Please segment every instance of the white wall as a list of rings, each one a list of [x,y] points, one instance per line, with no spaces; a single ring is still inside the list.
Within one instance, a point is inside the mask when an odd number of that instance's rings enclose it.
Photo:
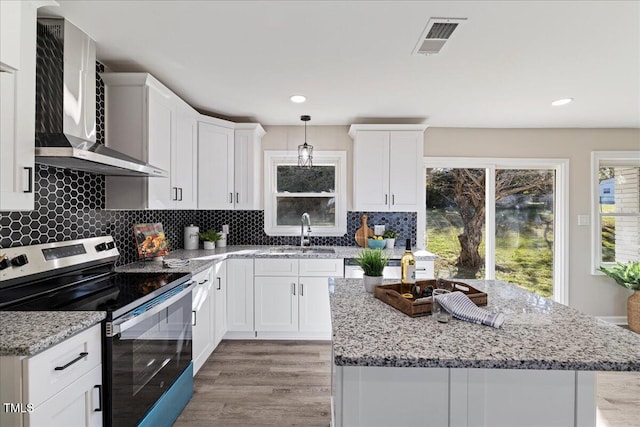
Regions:
[[[569,216],[570,220],[569,241],[569,305],[588,314],[599,316],[626,316],[626,299],[631,293],[604,276],[591,276],[590,271],[590,249],[591,245],[590,226],[577,226],[577,214],[590,214],[590,153],[594,150],[640,150],[640,129],[496,129],[474,128],[428,128],[425,133],[424,156],[463,157],[564,158],[570,159],[569,194]],[[307,126],[307,140],[318,150],[348,150],[348,209],[351,209],[352,177],[352,141],[348,134],[348,126]],[[265,126],[267,133],[263,139],[264,150],[297,150],[297,146],[304,141],[304,126]]]

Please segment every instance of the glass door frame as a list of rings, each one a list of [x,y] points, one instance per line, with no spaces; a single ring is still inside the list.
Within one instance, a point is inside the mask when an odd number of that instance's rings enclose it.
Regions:
[[[421,188],[421,206],[424,208],[418,211],[417,220],[417,247],[424,250],[426,223],[426,198],[424,187],[426,180],[426,169],[431,168],[462,168],[485,169],[485,280],[495,280],[495,173],[497,169],[546,169],[555,171],[554,207],[553,282],[553,301],[569,305],[569,183],[569,159],[493,158],[439,157],[424,157]]]

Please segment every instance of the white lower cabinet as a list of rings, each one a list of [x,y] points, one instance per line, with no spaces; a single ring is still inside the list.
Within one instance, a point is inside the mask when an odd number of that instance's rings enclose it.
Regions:
[[[226,335],[230,338],[248,338],[255,337],[254,318],[254,270],[253,259],[227,259],[227,327],[228,331]]]
[[[342,276],[343,264],[341,259],[265,259],[255,259],[255,329],[259,338],[330,338],[331,328],[328,286],[328,277]]]
[[[52,426],[94,427],[102,426],[101,396],[102,366],[100,365],[81,377],[73,383],[37,407],[28,415],[25,427]]]
[[[194,368],[192,373],[196,374],[213,351],[215,346],[214,341],[214,304],[212,301],[214,297],[213,290],[213,267],[193,276],[192,280],[196,282],[195,287],[192,292],[192,355]]]
[[[298,330],[298,289],[297,277],[263,277],[255,276],[255,328],[257,332],[270,331],[290,332]]]
[[[214,288],[213,291],[214,299],[213,297],[214,333],[214,349],[218,345],[225,335],[227,331],[227,261],[218,262],[214,267],[214,273],[215,279],[213,284]]]
[[[14,404],[10,411],[5,407],[0,413],[0,426],[42,427],[57,426],[102,426],[102,398],[101,326],[97,324],[32,357],[8,356],[0,356],[0,400],[6,404]]]

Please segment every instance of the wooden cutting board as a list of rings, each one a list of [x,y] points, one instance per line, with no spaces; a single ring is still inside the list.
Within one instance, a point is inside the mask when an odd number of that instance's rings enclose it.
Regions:
[[[368,238],[373,236],[374,234],[373,230],[367,226],[367,215],[362,215],[362,223],[361,227],[356,230],[355,237],[356,243],[361,247],[368,247]]]

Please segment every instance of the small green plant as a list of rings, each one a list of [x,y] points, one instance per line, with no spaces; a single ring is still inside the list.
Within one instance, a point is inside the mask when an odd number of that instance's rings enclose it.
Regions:
[[[388,239],[396,239],[397,237],[397,232],[391,229],[387,229],[383,234],[383,238]]]
[[[215,242],[217,242],[222,237],[220,233],[219,233],[213,229],[210,229],[209,231],[203,232],[198,233],[199,238],[204,241]]]
[[[356,263],[363,269],[365,275],[372,277],[378,277],[382,276],[383,270],[388,261],[388,258],[384,257],[381,249],[364,249],[356,259]]]
[[[634,291],[640,290],[640,261],[631,261],[625,264],[619,262],[610,268],[602,267],[598,269],[616,281],[620,285]]]

